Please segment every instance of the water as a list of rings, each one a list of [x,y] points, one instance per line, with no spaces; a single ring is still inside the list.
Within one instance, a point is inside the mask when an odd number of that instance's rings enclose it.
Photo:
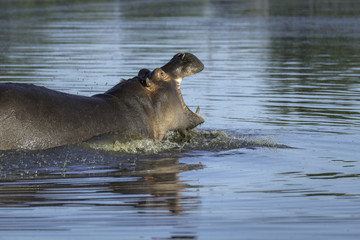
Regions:
[[[259,0],[255,1],[113,1],[61,1],[3,0],[0,4],[0,82],[27,82],[74,94],[90,95],[103,92],[121,80],[132,77],[142,68],[152,69],[163,65],[177,52],[191,51],[205,63],[205,70],[197,75],[185,78],[181,87],[185,102],[193,111],[198,105],[206,122],[184,140],[172,133],[160,144],[145,140],[132,140],[130,144],[116,139],[40,151],[0,151],[0,239],[277,239],[358,239],[360,235],[360,170],[358,145],[360,141],[360,60],[360,3],[354,0],[312,1]]]

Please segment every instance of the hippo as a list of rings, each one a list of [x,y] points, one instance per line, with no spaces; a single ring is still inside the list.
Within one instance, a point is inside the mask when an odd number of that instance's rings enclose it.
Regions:
[[[180,89],[181,80],[186,76],[196,74],[204,69],[204,65],[197,57],[190,53],[178,53],[165,65],[152,71],[142,68],[135,77],[121,82],[102,94],[97,94],[90,97],[70,94],[52,90],[31,84],[9,83],[0,83],[0,150],[21,149],[44,149],[82,142],[103,134],[125,132],[134,133],[160,142],[168,131],[185,131],[203,123],[204,119],[199,114],[199,108],[193,113],[184,103]]]

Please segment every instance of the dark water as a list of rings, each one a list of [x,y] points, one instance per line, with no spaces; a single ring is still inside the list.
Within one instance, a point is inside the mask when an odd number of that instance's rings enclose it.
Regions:
[[[205,70],[197,75],[185,78],[182,85],[182,92],[186,103],[193,110],[199,105],[206,122],[185,141],[172,133],[161,144],[141,139],[125,143],[115,141],[69,146],[43,151],[0,151],[0,239],[318,239],[360,239],[360,148],[360,2],[353,0],[316,1],[312,0],[204,1],[67,1],[1,0],[0,5],[0,81],[27,82],[75,94],[89,95],[105,91],[122,79],[132,77],[142,68],[152,69],[163,65],[177,52],[191,51],[205,63]]]

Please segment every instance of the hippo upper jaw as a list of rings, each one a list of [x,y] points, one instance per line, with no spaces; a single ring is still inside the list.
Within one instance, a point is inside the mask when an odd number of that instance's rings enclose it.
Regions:
[[[204,64],[194,55],[190,53],[179,53],[175,55],[174,56],[168,63],[160,68],[172,77],[172,79],[181,79],[187,76],[195,74],[201,72],[204,68]]]

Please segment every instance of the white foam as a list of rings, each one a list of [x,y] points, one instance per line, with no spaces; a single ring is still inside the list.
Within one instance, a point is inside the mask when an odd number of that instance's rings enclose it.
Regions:
[[[184,151],[198,150],[205,151],[217,151],[244,148],[259,148],[263,147],[270,148],[275,148],[279,146],[274,140],[269,137],[259,136],[252,136],[230,135],[224,131],[210,130],[191,130],[187,132],[186,137],[176,132],[168,132],[163,141],[157,142],[149,139],[139,138],[132,138],[127,135],[122,134],[107,136],[105,136],[95,141],[91,141],[87,143],[90,148],[100,150],[130,153],[158,153],[162,152],[175,151],[179,152]]]

